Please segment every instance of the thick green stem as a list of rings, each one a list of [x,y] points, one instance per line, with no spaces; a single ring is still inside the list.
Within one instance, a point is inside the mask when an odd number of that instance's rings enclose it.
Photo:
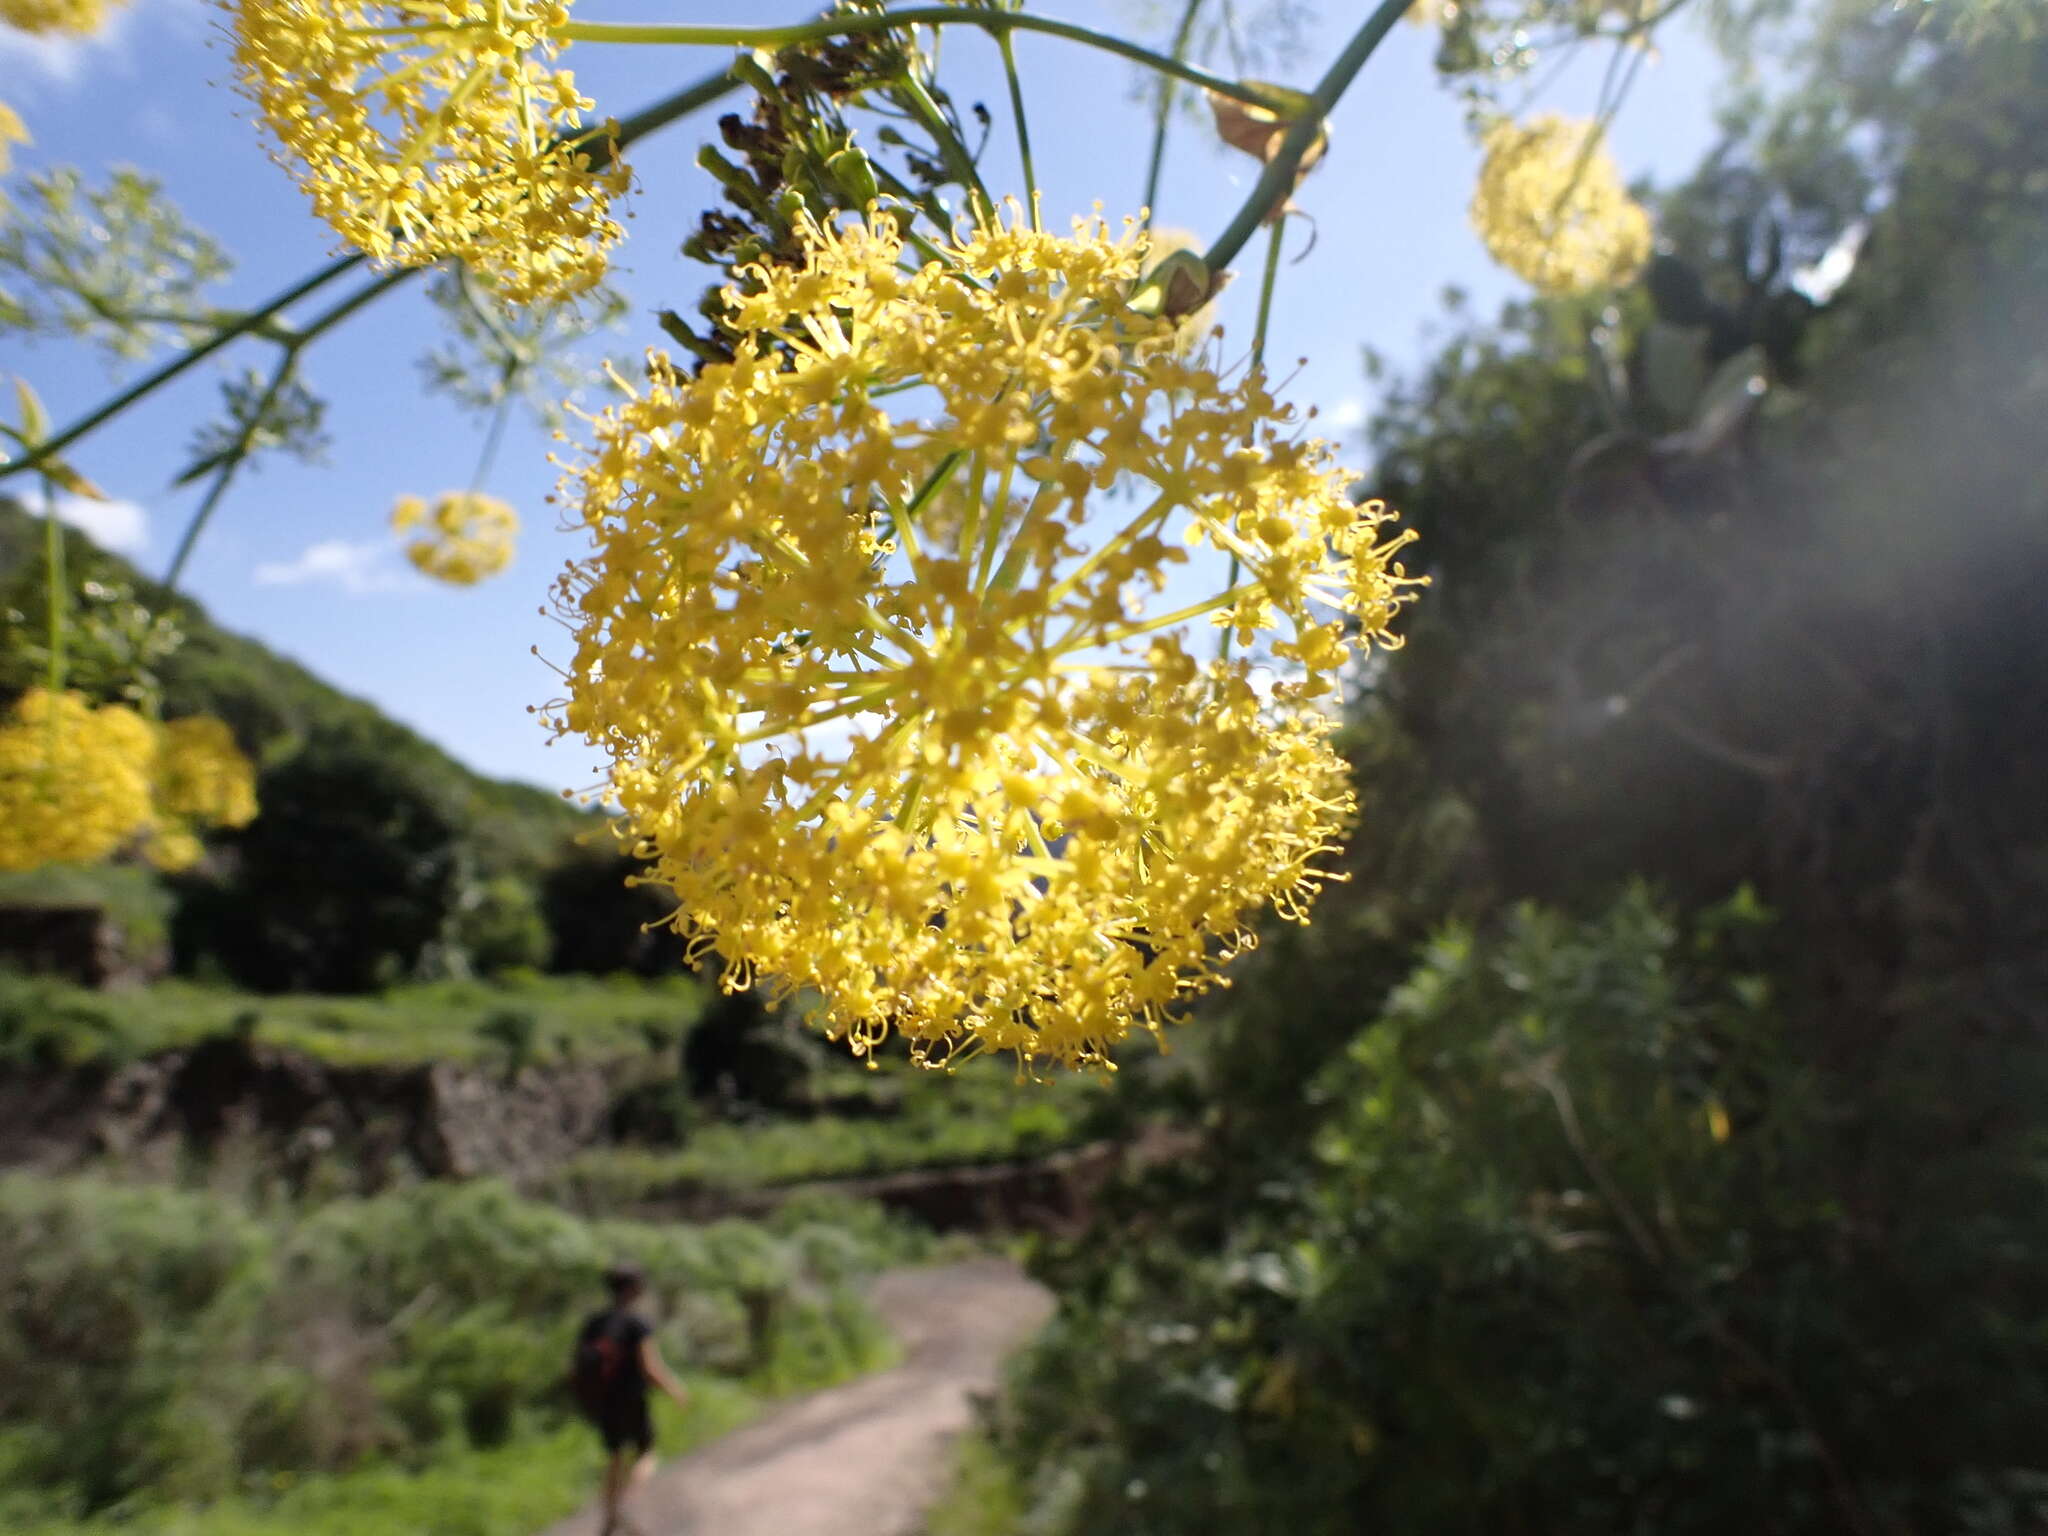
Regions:
[[[784,26],[757,26],[570,22],[552,30],[551,36],[562,41],[751,48],[772,48],[915,26],[975,25],[992,32],[1019,30],[1059,37],[1128,58],[1160,72],[1241,100],[1271,107],[1280,105],[1256,87],[1225,79],[1129,41],[1078,24],[1001,9],[961,5],[923,5],[880,12],[847,14]]]
[[[1156,213],[1156,202],[1162,173],[1171,115],[1177,92],[1176,82],[1170,75],[1158,81],[1158,97],[1142,209],[1149,226]],[[1207,0],[1188,0],[1170,49],[1171,58],[1179,62],[1186,54],[1200,11]]]
[[[283,292],[255,311],[239,316],[203,342],[192,347],[41,444],[22,458],[0,465],[0,478],[35,468],[61,453],[64,449],[243,335],[259,332],[284,309],[363,263],[366,258],[359,253],[336,260]]]
[[[335,260],[250,312],[235,316],[212,335],[182,353],[18,459],[0,464],[0,479],[36,468],[244,335],[260,335],[286,346],[304,339],[303,333],[274,334],[282,311],[364,263],[367,257],[357,252]],[[736,90],[740,81],[727,69],[698,80],[619,123],[616,136],[605,135],[590,147],[594,163],[608,164],[618,149]],[[401,279],[420,269],[406,269],[391,276]]]
[[[1203,257],[1211,271],[1221,271],[1231,263],[1263,219],[1283,204],[1292,189],[1302,159],[1323,129],[1323,122],[1373,52],[1411,6],[1413,0],[1384,0],[1354,35],[1310,95],[1309,104],[1289,130],[1234,219]]]

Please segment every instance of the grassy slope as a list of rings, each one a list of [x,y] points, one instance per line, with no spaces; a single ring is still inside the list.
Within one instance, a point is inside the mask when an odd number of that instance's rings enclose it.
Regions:
[[[0,1061],[11,1057],[75,1062],[104,1057],[121,1061],[222,1033],[253,1017],[258,1041],[304,1051],[334,1065],[402,1065],[436,1060],[503,1061],[506,1047],[484,1026],[509,1013],[528,1015],[535,1025],[531,1061],[614,1057],[650,1051],[678,1039],[701,1010],[704,989],[688,976],[660,980],[548,977],[495,985],[457,981],[411,985],[370,997],[262,996],[177,980],[137,990],[96,992],[57,983],[0,977]]]
[[[386,1464],[277,1482],[272,1489],[188,1510],[140,1510],[130,1517],[88,1521],[40,1521],[12,1528],[12,1536],[357,1536],[402,1532],[409,1536],[525,1536],[575,1511],[594,1497],[600,1454],[588,1427],[576,1423],[531,1426],[500,1447],[443,1449],[418,1471]],[[684,1373],[693,1403],[686,1414],[657,1399],[657,1446],[665,1456],[685,1452],[749,1422],[772,1406],[776,1396],[758,1387],[705,1375]],[[855,1371],[784,1384],[783,1393],[812,1389],[892,1363],[888,1347],[878,1347]]]
[[[604,1148],[584,1153],[566,1165],[554,1182],[554,1191],[574,1207],[607,1209],[691,1187],[751,1188],[943,1165],[993,1162],[1039,1154],[1087,1140],[1112,1086],[1100,1078],[1064,1077],[1041,1082],[1021,1081],[999,1061],[979,1061],[951,1074],[927,1073],[895,1063],[869,1078],[881,1099],[893,1100],[895,1112],[882,1116],[822,1115],[802,1121],[706,1124],[695,1128],[680,1149]]]

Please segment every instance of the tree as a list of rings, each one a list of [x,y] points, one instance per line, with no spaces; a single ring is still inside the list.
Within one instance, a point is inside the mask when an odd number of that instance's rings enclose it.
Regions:
[[[350,735],[321,735],[262,775],[257,789],[267,812],[228,841],[231,874],[186,885],[172,931],[179,964],[185,970],[211,960],[238,983],[263,991],[307,990],[345,993],[371,991],[410,976],[428,945],[450,930],[462,885],[461,825],[440,799],[390,756]]]

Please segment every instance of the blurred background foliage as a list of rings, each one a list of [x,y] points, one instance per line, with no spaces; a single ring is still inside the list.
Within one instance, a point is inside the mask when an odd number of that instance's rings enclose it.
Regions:
[[[1136,1094],[1202,1127],[1201,1151],[1123,1181],[1088,1234],[1039,1254],[1063,1305],[962,1460],[934,1536],[1398,1531],[2027,1532],[2048,1528],[2048,1137],[2048,796],[2048,466],[2038,428],[2048,404],[2048,36],[1989,7],[1841,5],[1720,7],[1752,78],[1714,155],[1657,202],[1660,254],[1637,289],[1615,299],[1526,301],[1481,318],[1450,294],[1443,349],[1417,377],[1387,381],[1370,485],[1414,522],[1434,585],[1351,725],[1365,810],[1347,865],[1308,929],[1276,933],[1207,1022]]]

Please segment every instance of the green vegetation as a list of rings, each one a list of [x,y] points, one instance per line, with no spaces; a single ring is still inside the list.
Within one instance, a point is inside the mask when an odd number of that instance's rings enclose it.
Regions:
[[[193,872],[169,878],[135,866],[85,870],[55,867],[0,877],[0,905],[101,904],[122,928],[129,957],[145,961],[166,951],[179,973],[223,979],[263,992],[370,992],[413,980],[461,978],[532,968],[591,974],[671,975],[683,970],[683,943],[666,930],[646,931],[672,909],[654,890],[625,885],[636,867],[611,841],[602,818],[537,787],[482,777],[364,701],[348,697],[258,643],[222,630],[188,597],[174,596],[75,530],[63,529],[66,565],[81,587],[70,640],[71,685],[99,697],[154,692],[166,717],[205,713],[224,719],[259,770],[258,797],[266,812],[247,828],[208,837],[209,858]],[[17,503],[0,496],[0,706],[42,678],[45,625],[39,548],[45,529]]]
[[[572,1208],[614,1209],[700,1188],[745,1188],[891,1172],[936,1165],[984,1163],[1036,1156],[1084,1141],[1098,1128],[1114,1086],[1100,1078],[1063,1079],[1055,1082],[1021,1082],[996,1062],[985,1060],[948,1075],[927,1073],[898,1064],[881,1073],[847,1077],[870,1092],[870,1111],[864,1115],[825,1114],[806,1119],[694,1124],[681,1148],[604,1148],[581,1154],[565,1165],[549,1186]]]
[[[714,1435],[755,1411],[764,1397],[814,1387],[877,1365],[887,1345],[856,1289],[878,1267],[922,1257],[928,1243],[869,1208],[814,1198],[763,1224],[725,1222],[694,1228],[583,1221],[488,1184],[430,1186],[312,1209],[255,1209],[216,1193],[15,1175],[0,1181],[0,1294],[0,1520],[10,1531],[72,1529],[98,1515],[123,1532],[404,1530],[521,1536],[587,1498],[595,1457],[587,1430],[571,1426],[563,1383],[573,1330],[599,1298],[602,1267],[623,1256],[647,1267],[663,1351],[700,1389],[684,1421],[669,1420],[672,1445]]]
[[[80,532],[65,529],[66,567],[77,583],[99,590],[92,607],[108,610],[134,603],[151,615],[168,616],[183,639],[154,665],[168,717],[205,712],[225,719],[260,766],[274,765],[317,734],[359,741],[424,784],[468,826],[479,830],[478,853],[487,871],[535,872],[555,858],[565,837],[592,826],[592,817],[538,787],[480,776],[368,703],[342,693],[259,643],[219,628],[190,596],[170,593],[118,556],[101,549]],[[0,695],[9,696],[40,680],[34,666],[44,626],[39,570],[43,524],[12,500],[0,495]],[[93,612],[80,617],[82,631],[72,663],[82,687],[94,680]],[[125,627],[107,624],[111,647]]]
[[[174,981],[139,989],[102,992],[0,972],[0,1062],[78,1063],[90,1060],[123,1061],[223,1033],[252,1031],[259,1042],[299,1050],[335,1065],[401,1065],[441,1060],[510,1064],[515,1047],[519,1065],[569,1059],[598,1059],[671,1049],[703,1008],[704,988],[687,975],[663,980],[515,975],[494,983],[452,982],[414,984],[369,997],[286,995],[258,997],[221,987]],[[515,1039],[508,1041],[507,1018],[525,1020]]]
[[[1026,1504],[1010,1464],[983,1433],[971,1430],[956,1440],[947,1486],[938,1503],[926,1514],[922,1536],[1015,1536],[1026,1514]]]

